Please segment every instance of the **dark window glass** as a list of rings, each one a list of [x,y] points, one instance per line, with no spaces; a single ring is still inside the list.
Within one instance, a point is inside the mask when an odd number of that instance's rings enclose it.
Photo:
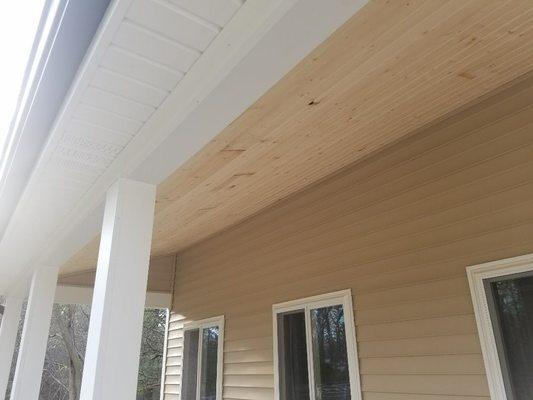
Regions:
[[[306,340],[305,315],[303,310],[298,311],[285,313],[277,315],[278,331],[278,346],[280,399],[283,400],[309,400],[309,387]]]
[[[346,341],[345,325],[343,307],[339,305],[315,309],[311,310],[311,321],[313,356],[313,362],[315,386],[315,396],[316,400],[348,400],[351,398]]]
[[[492,296],[488,296],[494,330],[508,396],[509,400],[531,400],[533,395],[533,276],[515,275],[502,279],[490,281],[485,286]]]
[[[217,376],[217,368],[218,346],[219,328],[216,327],[203,328],[202,339],[202,359],[201,364],[200,397],[201,400],[216,400]]]
[[[196,400],[197,378],[198,350],[199,338],[199,329],[192,329],[184,331],[184,346],[182,380],[182,400]]]

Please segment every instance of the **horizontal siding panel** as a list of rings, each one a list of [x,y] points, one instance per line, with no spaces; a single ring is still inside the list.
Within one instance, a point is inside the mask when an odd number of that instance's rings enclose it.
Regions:
[[[416,337],[458,335],[473,333],[477,332],[474,315],[456,316],[397,322],[391,323],[370,325],[357,328],[357,335],[360,342],[371,340],[382,340]]]
[[[272,350],[250,350],[248,351],[229,352],[224,354],[225,363],[233,363],[254,362],[258,362],[273,361],[273,355]]]
[[[364,400],[490,400],[489,396],[457,396],[426,394],[407,394],[389,393],[367,392],[364,396]]]
[[[176,357],[181,355],[182,353],[182,348],[180,347],[174,347],[170,348],[167,348],[167,357]]]
[[[181,364],[181,356],[168,356],[167,359],[167,366],[180,366]]]
[[[471,298],[466,296],[460,296],[450,297],[420,302],[414,302],[404,303],[397,305],[390,305],[378,308],[358,310],[356,314],[355,319],[357,325],[366,325],[417,319],[430,318],[454,315],[463,315],[472,313],[472,309]]]
[[[493,231],[483,232],[469,238],[462,238],[441,245],[408,252],[390,257],[387,262],[391,264],[402,262],[402,258],[406,260],[412,259],[425,260],[428,264],[446,259],[463,255],[466,248],[479,252],[480,257],[486,256],[489,249],[504,249],[509,246],[524,242],[524,236],[531,232],[533,225],[532,221],[524,220],[516,225],[507,226]],[[265,299],[268,295],[276,303],[288,300],[292,297],[287,297],[287,293],[292,293],[297,296],[307,293],[318,293],[332,289],[336,290],[343,289],[348,286],[346,282],[332,274],[327,277],[321,276],[304,279],[289,283],[285,281],[274,286],[270,284],[262,290],[248,295],[225,298],[218,305],[220,309],[232,307],[236,304],[248,303],[255,300],[259,296]],[[189,302],[182,307],[190,307],[193,312],[204,311],[206,306],[212,307],[201,300],[195,305]],[[349,256],[332,250],[331,254],[335,254],[336,261],[346,259],[345,264],[349,265],[348,257],[352,264],[356,254]],[[377,249],[374,257],[379,257]],[[372,262],[378,262],[375,258]]]
[[[479,375],[479,371],[483,370],[483,360],[481,354],[471,354],[467,355],[443,355],[399,357],[386,357],[362,359],[360,363],[360,370],[363,375],[392,374],[428,374],[432,375],[439,374],[449,374],[453,375],[462,374],[475,374]]]
[[[182,340],[183,338],[183,333],[182,329],[173,329],[168,331],[168,339],[170,340],[177,339]]]
[[[273,374],[273,362],[267,361],[269,362],[253,362],[231,363],[226,363],[224,370],[224,375],[264,375]]]
[[[168,348],[173,348],[182,347],[183,345],[183,337],[178,338],[170,339],[168,341]]]
[[[273,341],[271,335],[266,337],[259,337],[251,339],[233,340],[225,340],[224,349],[225,352],[229,352],[251,350],[255,349],[257,350],[272,349],[273,345]]]
[[[255,315],[251,315],[239,317],[231,317],[227,319],[226,324],[229,330],[240,330],[245,329],[249,327],[253,327],[265,331],[266,325],[271,326],[272,318],[271,310],[270,312],[263,313]]]
[[[362,375],[362,387],[363,391],[368,392],[378,391],[395,393],[416,394],[433,394],[458,396],[462,395],[475,396],[489,396],[487,383],[484,375]]]
[[[224,386],[233,388],[236,387],[262,388],[273,388],[273,374],[257,375],[238,375],[228,374],[224,376]]]
[[[229,398],[243,400],[272,400],[274,396],[274,391],[270,388],[264,388],[258,387],[254,388],[236,387],[224,387],[223,396],[225,399]]]
[[[181,382],[180,377],[181,376],[175,375],[167,375],[166,378],[165,383],[171,385],[175,385],[179,386]]]
[[[243,326],[238,329],[234,330],[228,329],[226,338],[233,341],[237,340],[246,339],[253,339],[266,334],[272,335],[272,321],[271,317],[262,321],[260,325],[247,325]]]
[[[181,373],[181,366],[168,366],[167,364],[165,372],[167,376],[178,375]]]
[[[165,393],[178,395],[180,393],[179,389],[179,385],[171,384],[165,384],[165,388],[164,389]]]
[[[523,221],[529,216],[532,203],[530,199],[524,203],[524,197],[530,196],[533,192],[533,185],[531,183],[520,187],[510,194],[502,196],[501,207],[499,211],[494,199],[486,200],[487,213],[481,214],[482,207],[478,204],[471,208],[468,212],[471,217],[466,219],[457,221],[457,214],[454,218],[455,223],[442,225],[430,231],[423,231],[423,221],[412,221],[413,231],[412,235],[400,234],[402,227],[398,233],[387,237],[381,231],[379,238],[376,243],[365,247],[359,239],[355,244],[353,239],[357,232],[348,232],[346,241],[330,241],[331,239],[324,237],[329,242],[322,242],[314,238],[315,246],[320,243],[320,247],[313,247],[313,241],[309,244],[309,248],[298,251],[291,249],[295,254],[290,258],[282,260],[271,260],[267,258],[254,262],[263,265],[270,261],[274,264],[269,264],[258,271],[251,273],[251,277],[255,277],[268,279],[270,273],[287,270],[291,277],[300,278],[304,276],[302,265],[308,265],[312,272],[320,265],[327,265],[319,272],[326,273],[335,270],[335,266],[347,267],[343,260],[356,253],[361,256],[361,263],[372,262],[379,254],[379,259],[403,254],[407,251],[419,251],[448,243],[452,244],[461,238],[467,238],[485,232],[489,232],[496,227],[500,227],[502,217],[508,224],[511,211],[515,216],[515,220]],[[236,288],[244,294],[251,293],[260,286],[262,281],[259,279],[241,283],[244,283]],[[200,294],[207,291],[216,293],[224,290],[227,283],[223,283],[218,287],[208,287],[198,288]],[[329,262],[324,256],[334,251],[343,257]],[[236,282],[240,283],[243,279],[241,275],[236,277]],[[226,270],[227,275],[233,272],[231,268]],[[522,219],[517,219],[522,215],[522,211],[526,212]],[[471,216],[476,214],[476,219]],[[336,234],[342,233],[335,230]]]
[[[375,308],[380,306],[396,304],[400,302],[409,302],[433,299],[435,298],[465,295],[469,294],[468,282],[464,276],[458,278],[425,282],[421,284],[407,286],[396,288],[392,288],[371,293],[356,294],[356,301],[354,306],[356,310],[362,309]]]
[[[475,332],[470,334],[429,337],[419,337],[406,339],[386,340],[376,340],[358,343],[359,354],[360,358],[390,356],[425,355],[454,354],[481,354],[481,350],[478,337]]]

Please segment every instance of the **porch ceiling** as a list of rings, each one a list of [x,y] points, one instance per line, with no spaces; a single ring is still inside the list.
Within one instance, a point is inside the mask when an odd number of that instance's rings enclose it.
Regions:
[[[154,184],[160,183],[248,107],[298,62],[360,8],[366,0],[246,0],[115,0],[111,4],[56,118],[43,149],[0,242],[0,294],[16,289],[16,284],[25,282],[35,268],[44,265],[60,265],[95,235],[100,229],[105,192],[118,178],[128,177]]]
[[[526,1],[500,1],[470,0],[434,1],[412,0],[408,2],[372,1],[307,57],[245,112],[159,186],[152,254],[161,255],[178,251],[227,228],[292,194],[445,116],[532,70],[533,64],[533,3]],[[63,266],[63,272],[87,269],[95,266],[98,243],[97,237]]]

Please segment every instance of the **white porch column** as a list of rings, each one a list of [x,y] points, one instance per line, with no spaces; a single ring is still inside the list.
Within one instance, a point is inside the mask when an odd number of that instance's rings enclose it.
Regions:
[[[121,179],[108,192],[104,216],[95,283],[80,400],[132,400],[136,397],[138,369],[151,242],[155,201],[155,187],[144,183]]]
[[[58,274],[58,267],[45,267],[35,271],[32,278],[28,301],[14,379],[10,400],[38,400],[44,363],[50,326],[50,322]]]
[[[23,301],[22,296],[11,295],[6,297],[5,305],[0,328],[0,400],[5,397],[13,356],[20,320]]]

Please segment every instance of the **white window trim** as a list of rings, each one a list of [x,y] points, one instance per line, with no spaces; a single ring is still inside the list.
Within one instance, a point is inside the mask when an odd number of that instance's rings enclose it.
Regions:
[[[312,309],[336,305],[342,305],[344,310],[347,345],[347,354],[349,371],[351,400],[361,400],[362,398],[358,360],[356,336],[351,289],[314,296],[273,305],[273,348],[274,370],[274,388],[275,400],[280,400],[279,385],[278,333],[277,320],[278,314],[300,309],[304,309],[306,314],[306,328],[307,342],[310,395],[310,399],[314,400],[314,381],[312,363],[310,340],[311,331],[309,315],[310,310]]]
[[[474,309],[475,315],[481,346],[487,377],[491,399],[496,400],[508,400],[505,388],[501,366],[498,354],[496,341],[491,320],[487,297],[483,281],[487,279],[525,272],[533,270],[533,254],[495,261],[468,267],[467,273]]]
[[[215,327],[216,325],[219,329],[219,332],[217,354],[217,377],[216,400],[222,400],[223,378],[223,362],[224,330],[224,321],[225,323],[224,315],[196,321],[191,321],[184,323],[183,332],[184,333],[188,330],[199,329],[198,357],[197,370],[196,400],[199,400],[200,396],[201,363],[202,347],[202,340],[201,333],[204,328]],[[181,371],[180,378],[180,393],[183,387],[183,371]],[[184,346],[182,351],[185,351]],[[182,364],[182,369],[185,367]]]

